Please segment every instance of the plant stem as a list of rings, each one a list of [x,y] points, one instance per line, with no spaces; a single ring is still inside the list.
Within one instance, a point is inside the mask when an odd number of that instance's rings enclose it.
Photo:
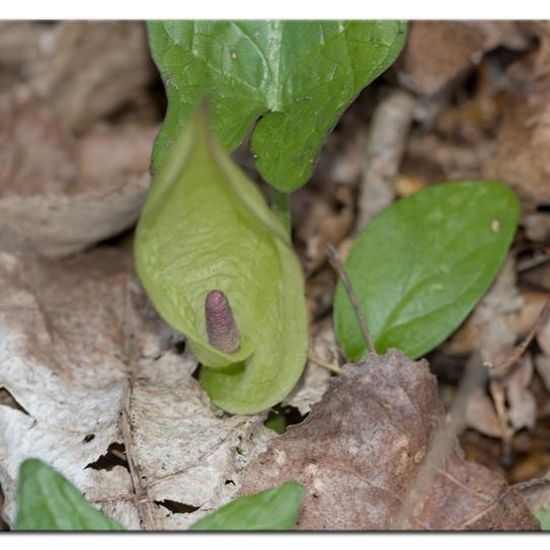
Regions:
[[[282,192],[273,188],[271,191],[271,207],[274,212],[282,223],[289,236],[291,235],[291,222],[290,199],[289,193]]]

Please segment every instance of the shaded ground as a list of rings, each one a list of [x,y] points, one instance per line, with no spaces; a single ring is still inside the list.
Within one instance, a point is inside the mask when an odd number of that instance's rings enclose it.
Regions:
[[[499,179],[514,189],[522,200],[521,225],[507,262],[496,284],[460,329],[428,356],[445,405],[451,407],[469,357],[478,352],[492,357],[508,352],[530,332],[550,290],[550,24],[538,22],[499,23],[415,22],[411,26],[408,42],[397,64],[362,93],[343,117],[326,144],[311,182],[293,195],[293,237],[307,277],[307,292],[315,341],[312,356],[324,381],[307,382],[313,388],[324,386],[328,374],[322,365],[342,366],[343,359],[335,349],[330,321],[335,275],[326,258],[325,245],[332,243],[344,257],[356,232],[385,206],[430,184],[449,179]],[[18,23],[0,23],[0,246],[4,252],[20,251],[60,258],[95,248],[130,249],[133,226],[149,184],[149,153],[165,109],[163,87],[148,54],[142,23]],[[501,472],[511,484],[546,476],[550,466],[550,324],[542,325],[502,387],[504,407],[496,407],[489,388],[470,397],[466,411],[466,428],[459,437],[468,458]],[[302,419],[310,407],[299,400],[280,410],[294,421]],[[249,154],[243,146],[234,157],[259,182]],[[0,380],[0,404],[19,407]]]

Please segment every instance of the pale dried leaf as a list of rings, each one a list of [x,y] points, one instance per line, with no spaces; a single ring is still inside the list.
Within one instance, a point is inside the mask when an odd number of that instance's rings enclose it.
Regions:
[[[501,429],[494,407],[493,403],[483,388],[479,388],[477,391],[473,392],[467,402],[465,414],[466,426],[474,429],[482,433],[491,437],[501,437]]]
[[[328,318],[316,325],[312,336],[308,361],[301,379],[290,395],[283,401],[283,405],[295,406],[301,415],[309,413],[313,404],[319,402],[328,388],[331,371],[325,366],[320,365],[319,361],[326,365],[338,367],[338,355],[334,332],[331,318]]]
[[[530,314],[526,322],[518,322],[519,316],[526,310],[524,297],[519,291],[516,280],[517,277],[515,259],[510,255],[507,259],[501,271],[482,300],[478,303],[473,312],[461,327],[449,340],[444,346],[445,351],[452,354],[462,354],[481,349],[486,360],[491,362],[500,354],[513,346],[522,329],[530,330],[539,311],[539,307],[529,308]]]
[[[122,125],[96,127],[77,141],[62,129],[47,108],[22,89],[18,89],[0,99],[0,115],[6,122],[0,130],[0,246],[5,250],[32,250],[49,257],[68,255],[121,232],[135,222],[149,186],[148,159],[156,131],[155,126]]]
[[[512,426],[515,431],[525,428],[534,428],[536,420],[536,401],[529,388],[533,374],[533,363],[530,356],[526,356],[521,361],[518,367],[510,375],[507,379],[505,384],[508,401],[508,417]]]
[[[12,41],[0,44],[0,48],[11,52],[14,43],[25,44],[24,52],[32,48],[33,55],[22,56],[19,70],[22,74],[22,80],[36,96],[47,103],[63,126],[74,131],[86,130],[94,121],[112,113],[137,96],[157,76],[147,48],[145,23],[137,21],[65,21],[46,25],[36,23],[24,28],[12,29]],[[17,30],[18,37],[13,36]]]
[[[106,247],[87,254],[56,262],[2,253],[0,259],[0,387],[11,397],[0,404],[0,482],[7,501],[3,513],[10,523],[15,515],[15,485],[18,466],[26,457],[39,457],[68,477],[94,504],[128,528],[181,529],[231,499],[238,488],[237,473],[275,435],[263,426],[264,415],[243,417],[226,415],[214,409],[192,374],[198,365],[189,352],[182,353],[173,347],[178,337],[156,316],[133,277],[130,256]],[[132,473],[121,464],[108,469],[94,464],[115,442],[123,446]]]
[[[437,394],[437,384],[425,361],[412,362],[395,350],[391,350],[384,356],[369,355],[363,363],[346,367],[344,375],[334,379],[322,402],[314,406],[308,418],[300,425],[289,428],[285,434],[270,444],[267,452],[263,454],[244,471],[242,493],[248,493],[278,484],[286,480],[295,480],[306,484],[307,495],[298,526],[302,529],[387,529],[392,526],[433,442],[434,433],[444,420],[444,411]],[[500,476],[478,465],[466,462],[455,438],[452,447],[417,503],[409,523],[412,529],[536,529],[539,523],[531,515],[518,492],[510,488]]]

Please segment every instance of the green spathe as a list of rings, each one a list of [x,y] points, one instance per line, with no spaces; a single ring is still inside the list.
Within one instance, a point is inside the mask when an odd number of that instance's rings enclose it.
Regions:
[[[237,499],[226,505],[214,513],[198,521],[189,529],[195,531],[266,531],[289,530],[293,529],[301,509],[305,493],[304,487],[300,484],[295,482],[288,482],[278,487],[267,490]]]
[[[74,486],[66,478],[38,459],[29,459],[22,463],[19,474],[17,497],[18,509],[15,530],[34,531],[98,531],[102,530],[117,531],[123,529],[119,524],[91,506]]]
[[[251,137],[251,147],[257,158],[257,166],[264,179],[279,190],[289,192],[303,185],[309,178],[322,143],[345,109],[367,85],[391,65],[397,57],[405,41],[406,23],[399,21],[155,21],[149,23],[149,42],[152,55],[164,81],[169,104],[165,122],[154,149],[153,166],[158,169],[167,150],[175,141],[179,127],[187,121],[207,93],[210,99],[213,127],[226,149],[233,150],[238,146],[261,116]]]
[[[492,181],[468,181],[436,184],[393,204],[376,217],[358,236],[345,264],[351,283],[361,305],[377,352],[383,354],[389,348],[398,348],[412,359],[419,357],[438,345],[456,329],[487,290],[502,266],[518,222],[520,207],[515,194],[502,184]],[[339,283],[336,292],[334,308],[335,329],[340,346],[349,360],[356,361],[362,357],[366,348],[363,335],[343,286]]]
[[[201,382],[214,403],[229,413],[252,414],[268,408],[285,398],[297,382],[305,365],[308,345],[307,318],[303,274],[285,231],[257,188],[239,169],[209,131],[205,109],[200,109],[181,132],[155,179],[142,211],[136,232],[135,253],[138,275],[154,306],[167,323],[185,335],[194,353],[202,364]],[[213,289],[221,290],[229,301],[241,338],[241,347],[235,354],[225,354],[208,343],[204,312],[206,295]]]

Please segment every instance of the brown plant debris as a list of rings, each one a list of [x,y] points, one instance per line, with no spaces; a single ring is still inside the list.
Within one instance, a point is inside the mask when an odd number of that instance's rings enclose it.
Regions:
[[[392,526],[434,440],[434,435],[445,420],[443,408],[438,398],[436,382],[425,361],[413,362],[394,349],[383,356],[369,354],[363,363],[346,366],[344,375],[333,380],[321,403],[314,406],[310,415],[301,425],[289,428],[285,434],[270,444],[267,451],[243,471],[241,494],[249,493],[290,480],[302,481],[308,492],[298,525],[300,529],[335,529],[374,530],[387,529]],[[538,523],[530,513],[520,494],[508,486],[500,476],[478,465],[466,462],[454,435],[449,451],[429,486],[425,487],[409,520],[409,528],[432,530],[515,530],[538,529]]]

